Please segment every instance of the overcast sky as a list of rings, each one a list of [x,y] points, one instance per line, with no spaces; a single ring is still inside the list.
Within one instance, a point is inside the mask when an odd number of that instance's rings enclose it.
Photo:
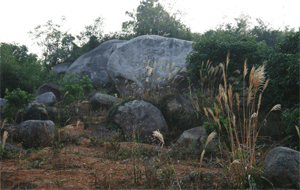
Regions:
[[[126,11],[131,11],[136,8],[140,4],[140,0],[86,0],[82,1],[74,0],[53,0],[49,1],[41,0],[0,0],[1,11],[0,12],[0,42],[12,43],[13,42],[29,47],[29,52],[38,53],[37,46],[33,46],[33,42],[27,33],[32,30],[38,25],[43,25],[49,20],[53,20],[54,23],[60,23],[61,16],[66,16],[66,21],[62,23],[65,29],[74,35],[79,34],[79,32],[84,30],[84,26],[92,24],[97,17],[101,16],[104,20],[104,32],[107,33],[121,30],[121,23],[129,19],[125,14]],[[234,23],[234,19],[243,14],[251,16],[255,25],[255,18],[260,18],[271,26],[276,29],[283,28],[288,25],[292,28],[300,28],[299,13],[299,0],[253,0],[249,1],[235,0],[160,0],[169,11],[178,10],[185,13],[182,22],[191,28],[192,32],[197,32],[201,33],[214,28],[218,25],[224,23]],[[168,4],[172,4],[173,8],[172,10]]]

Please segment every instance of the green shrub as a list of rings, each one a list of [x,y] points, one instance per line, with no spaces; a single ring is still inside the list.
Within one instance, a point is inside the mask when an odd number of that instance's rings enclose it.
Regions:
[[[299,50],[300,46],[300,32],[288,32],[285,37],[276,44],[276,51],[269,56],[266,67],[267,75],[271,80],[266,91],[264,95],[266,102],[264,103],[268,105],[270,104],[272,105],[280,103],[285,107],[291,108],[299,103],[299,91],[300,87],[299,76],[300,54]]]
[[[299,137],[297,132],[295,126],[300,126],[300,108],[294,108],[296,109],[292,109],[292,110],[290,113],[286,111],[284,111],[281,117],[282,123],[285,127],[285,133],[288,137],[287,141],[290,148],[291,148],[299,150]]]
[[[80,82],[77,81],[75,72],[69,77],[65,79],[65,80],[61,82],[61,85],[63,85],[62,93],[65,94],[66,94],[64,98],[64,103],[69,104],[76,100],[80,98],[80,95],[87,95],[91,92],[92,88],[93,88],[91,79],[87,75],[80,80]]]
[[[19,113],[21,113],[23,108],[27,108],[26,107],[31,101],[35,100],[35,95],[31,94],[29,94],[26,92],[18,88],[19,89],[14,90],[11,92],[9,92],[7,88],[5,92],[7,96],[3,97],[8,101],[4,108],[4,110],[5,116],[9,119],[7,120],[12,120],[12,118],[15,123]]]
[[[82,86],[84,94],[87,95],[90,93],[93,88],[91,79],[88,77],[88,75],[84,76],[80,81],[80,85]]]
[[[230,78],[235,70],[243,71],[243,63],[247,58],[247,63],[250,68],[254,65],[262,65],[265,60],[270,49],[265,42],[257,42],[255,37],[247,35],[241,34],[231,31],[218,30],[216,31],[209,31],[204,34],[196,40],[193,44],[193,50],[187,57],[187,61],[189,64],[189,69],[188,74],[193,82],[199,81],[200,75],[199,71],[201,68],[202,62],[207,62],[208,60],[212,62],[212,66],[216,66],[220,64],[226,62],[227,53],[230,52],[230,65],[232,66],[227,69],[227,74]],[[204,76],[209,71],[203,71]]]

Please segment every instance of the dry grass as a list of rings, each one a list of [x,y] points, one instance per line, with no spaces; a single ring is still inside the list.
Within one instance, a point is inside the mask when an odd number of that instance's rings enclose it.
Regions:
[[[263,124],[259,123],[258,119],[262,95],[268,84],[269,80],[265,80],[264,73],[265,75],[265,67],[264,65],[257,68],[253,67],[252,68],[249,75],[249,86],[247,90],[248,94],[246,104],[243,102],[243,116],[239,118],[239,111],[236,114],[233,108],[235,104],[238,110],[240,110],[240,102],[238,94],[233,95],[233,85],[227,82],[227,71],[229,59],[227,58],[226,68],[222,65],[222,70],[223,84],[220,84],[218,94],[216,97],[217,103],[214,103],[214,111],[210,108],[204,108],[205,115],[208,116],[208,112],[212,116],[213,120],[218,126],[221,133],[221,128],[225,128],[230,140],[230,147],[224,147],[228,150],[231,150],[230,154],[231,158],[228,162],[229,169],[234,163],[235,167],[235,173],[238,175],[245,175],[248,171],[248,174],[252,172],[254,167],[258,165],[259,160],[256,160],[256,152],[258,148],[256,144],[259,132]],[[245,90],[245,78],[248,73],[247,62],[246,60],[244,64],[243,82],[243,93]],[[222,125],[219,119],[220,115],[229,119],[229,122]],[[270,111],[280,110],[281,106],[276,104]],[[223,142],[224,145],[227,144]]]

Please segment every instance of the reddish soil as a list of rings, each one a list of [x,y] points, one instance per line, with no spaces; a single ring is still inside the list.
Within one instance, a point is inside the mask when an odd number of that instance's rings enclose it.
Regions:
[[[221,188],[220,183],[220,177],[221,169],[213,169],[208,165],[200,168],[197,162],[190,160],[175,160],[169,157],[156,155],[153,157],[156,176],[150,175],[146,176],[144,158],[134,154],[140,149],[151,151],[167,152],[167,148],[161,149],[156,145],[128,142],[120,142],[113,145],[106,141],[102,146],[98,144],[94,146],[87,146],[90,141],[88,138],[80,138],[80,145],[69,144],[62,148],[48,147],[42,149],[34,153],[26,154],[22,153],[14,158],[4,159],[1,160],[1,189],[11,189],[20,185],[20,189],[30,188],[39,189],[119,189],[117,188],[132,189],[138,188],[147,189],[154,188],[159,189],[163,189],[172,187],[177,189],[181,188],[185,188],[189,189],[194,188]],[[93,126],[84,131],[84,126],[82,122],[74,124],[73,128],[66,127],[65,131],[78,135],[86,136],[92,131]],[[199,178],[195,181],[191,180],[194,172],[199,172],[203,172]],[[100,116],[92,124],[96,127],[104,118],[104,116]],[[174,166],[175,168],[175,174],[168,174]],[[131,154],[126,156],[126,152],[131,152]],[[118,150],[122,154],[117,154]]]

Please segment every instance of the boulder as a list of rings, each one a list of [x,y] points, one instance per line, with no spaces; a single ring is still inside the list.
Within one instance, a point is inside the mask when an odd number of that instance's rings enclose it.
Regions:
[[[57,100],[57,99],[53,92],[47,92],[45,93],[40,95],[36,97],[36,100],[41,103],[47,106],[50,106],[54,104]]]
[[[201,126],[199,127],[192,128],[183,132],[183,133],[177,141],[176,143],[177,145],[187,147],[191,141],[197,142],[197,143],[201,144],[201,141],[206,140],[208,136],[205,130],[205,127]]]
[[[146,90],[169,85],[175,82],[175,78],[180,78],[186,70],[188,64],[186,61],[186,57],[192,50],[192,42],[173,38],[169,38],[153,35],[146,35],[144,36],[140,36],[125,43],[116,49],[109,58],[107,66],[107,71],[109,76],[119,92],[122,94],[129,90],[131,93],[140,94]]]
[[[192,100],[190,96],[186,94],[182,95],[181,94],[179,95],[166,95],[162,100],[162,107],[161,109],[164,115],[165,116],[169,117],[169,118],[175,115],[179,118],[177,119],[184,119],[188,117],[193,114],[194,114],[194,109]]]
[[[126,103],[122,106],[117,107],[112,117],[113,122],[119,126],[125,134],[131,135],[133,131],[139,133],[140,140],[146,140],[150,137],[152,137],[153,131],[158,130],[165,136],[168,132],[168,128],[165,120],[160,110],[151,104],[142,100],[135,100]]]
[[[60,90],[62,87],[58,85],[55,85],[50,83],[46,83],[44,84],[40,87],[37,90],[36,94],[39,95],[43,94],[47,92],[52,92],[60,102],[61,101],[63,100],[63,95],[61,91]]]
[[[66,73],[68,69],[71,65],[73,63],[69,62],[65,62],[67,63],[62,63],[54,66],[52,69],[52,70],[57,72],[59,74],[57,75],[62,75]]]
[[[77,59],[76,60],[68,69],[66,73],[65,77],[69,77],[70,76],[74,73],[76,74],[77,79],[79,79],[87,75],[88,75],[92,82],[93,87],[97,88],[100,87],[106,87],[110,85],[111,84],[107,73],[107,62],[111,54],[116,48],[118,46],[127,41],[119,40],[110,40],[103,43],[96,48],[89,52],[84,54]]]
[[[286,147],[278,147],[273,149],[267,154],[267,155],[264,162],[265,167],[264,174],[265,177],[272,182],[275,187],[286,188],[295,188],[299,189],[300,187],[300,174],[299,170],[300,166],[300,152],[297,151]]]
[[[111,96],[106,94],[96,93],[92,98],[90,101],[91,107],[94,109],[99,109],[100,107],[104,107],[108,109],[109,109],[114,105],[122,101],[122,99],[114,97],[115,96]]]
[[[53,139],[55,132],[55,124],[50,120],[43,121],[41,120],[29,120],[20,124],[20,129],[19,133],[20,137],[20,141],[23,142],[23,146],[26,148],[32,148],[32,147],[36,148],[40,146],[46,145],[48,143]]]

